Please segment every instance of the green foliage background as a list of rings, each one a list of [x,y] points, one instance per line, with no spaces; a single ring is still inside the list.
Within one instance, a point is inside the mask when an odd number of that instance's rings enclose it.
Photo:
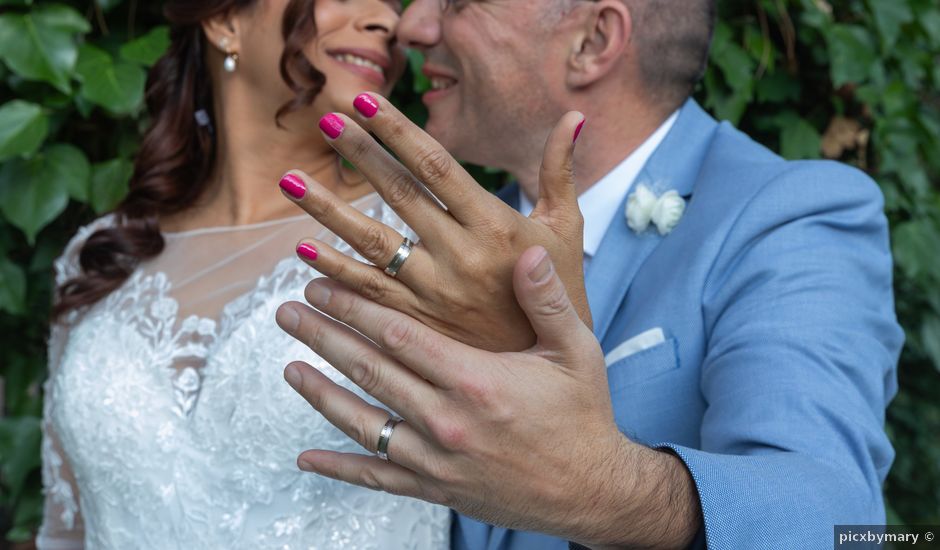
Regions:
[[[886,489],[891,523],[940,523],[940,197],[940,7],[935,0],[719,0],[721,14],[709,70],[696,96],[718,118],[729,120],[788,158],[832,157],[861,167],[877,179],[884,191],[896,262],[897,311],[908,335],[899,373],[901,390],[890,409],[887,429],[898,452]],[[0,374],[4,383],[0,429],[0,530],[8,541],[28,541],[40,521],[41,501],[39,464],[41,385],[46,373],[45,339],[51,291],[51,264],[77,227],[113,207],[126,191],[132,158],[145,120],[142,103],[146,70],[167,47],[167,31],[161,24],[160,3],[129,0],[0,0]],[[396,91],[396,99],[416,121],[425,116],[417,94],[428,84],[415,72],[406,76]],[[505,174],[476,167],[473,172],[491,189],[506,179]]]

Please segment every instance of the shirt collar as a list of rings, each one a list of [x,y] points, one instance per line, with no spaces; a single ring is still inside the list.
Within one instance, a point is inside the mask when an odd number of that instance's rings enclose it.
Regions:
[[[584,254],[588,259],[596,253],[607,230],[640,172],[674,125],[679,115],[677,110],[639,147],[611,171],[579,196],[578,201],[584,220]],[[533,204],[519,188],[519,212],[528,217],[534,208]]]

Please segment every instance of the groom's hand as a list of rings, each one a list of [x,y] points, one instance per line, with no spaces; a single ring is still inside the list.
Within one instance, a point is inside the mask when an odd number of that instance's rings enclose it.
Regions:
[[[374,303],[326,278],[313,281],[305,297],[319,312],[299,303],[284,304],[277,313],[278,324],[366,391],[404,417],[388,439],[388,462],[376,457],[319,450],[306,451],[298,458],[301,469],[370,488],[440,503],[481,520],[507,527],[542,532],[588,544],[680,547],[689,544],[700,523],[694,485],[679,458],[634,444],[621,435],[614,421],[603,354],[590,329],[580,321],[544,249],[536,247],[524,253],[511,276],[517,300],[538,337],[535,346],[523,352],[494,353],[467,346],[430,329],[406,315]],[[382,429],[390,415],[386,410],[370,405],[305,363],[293,363],[285,371],[285,378],[319,413],[369,451],[376,452]]]
[[[394,279],[383,271],[398,252],[404,236],[381,222],[368,217],[301,172],[288,174],[285,195],[350,245],[373,265],[361,263],[320,241],[308,240],[303,243],[317,252],[300,256],[318,271],[374,301],[408,314],[442,333],[473,346],[496,351],[521,350],[533,345],[535,335],[511,292],[512,268],[522,252],[535,244],[547,248],[582,320],[591,327],[583,273],[583,224],[573,180],[572,160],[574,138],[585,118],[574,111],[564,116],[547,140],[540,177],[540,198],[530,218],[524,217],[481,187],[441,145],[401,114],[387,100],[375,94],[365,94],[356,99],[357,121],[340,114],[327,115],[321,123],[328,142],[369,180],[381,196],[417,234],[420,240]],[[398,161],[368,134],[373,133],[399,157]]]

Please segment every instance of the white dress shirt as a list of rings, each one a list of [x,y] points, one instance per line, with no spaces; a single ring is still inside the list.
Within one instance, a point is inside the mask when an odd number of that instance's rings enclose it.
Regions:
[[[608,228],[620,209],[624,199],[631,189],[637,177],[649,159],[665,138],[677,120],[679,112],[677,110],[638,148],[606,175],[580,195],[578,199],[579,205],[584,218],[584,256],[586,269],[591,258],[595,255]],[[519,211],[525,216],[529,216],[535,207],[520,187]]]

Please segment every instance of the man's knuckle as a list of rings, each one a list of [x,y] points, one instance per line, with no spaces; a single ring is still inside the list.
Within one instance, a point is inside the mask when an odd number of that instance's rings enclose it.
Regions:
[[[369,427],[369,419],[361,414],[357,414],[351,420],[349,428],[351,437],[358,443],[366,448],[371,452],[376,452],[378,436],[377,434],[374,442],[370,436],[372,432]]]
[[[350,379],[367,393],[373,393],[380,384],[379,374],[380,369],[375,368],[377,362],[373,353],[357,353],[350,360],[348,369]]]
[[[549,292],[545,299],[539,304],[538,309],[541,314],[547,316],[557,316],[566,312],[569,308],[570,302],[564,288],[560,285],[553,285],[553,287]]]
[[[384,491],[384,485],[379,475],[370,467],[365,467],[361,472],[360,479],[363,485],[368,488],[377,491]]]
[[[466,440],[466,430],[456,422],[444,416],[440,416],[428,420],[428,428],[435,439],[443,448],[449,451],[457,451],[464,447]],[[439,474],[444,474],[440,471]]]
[[[417,345],[417,332],[412,324],[403,319],[393,319],[386,324],[381,334],[381,346],[393,353],[396,353]]]

